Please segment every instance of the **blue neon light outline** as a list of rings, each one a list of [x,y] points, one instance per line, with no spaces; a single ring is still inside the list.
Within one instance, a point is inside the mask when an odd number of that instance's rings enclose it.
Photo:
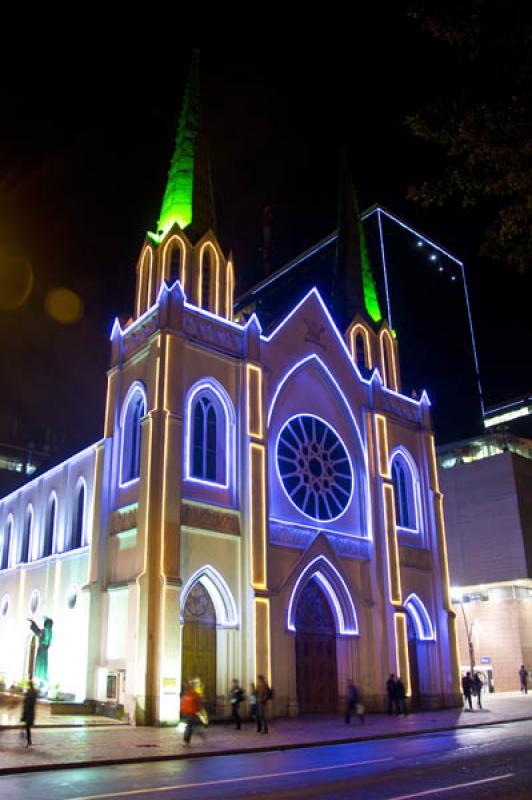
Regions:
[[[234,479],[234,459],[232,455],[235,451],[235,418],[233,405],[227,391],[216,379],[210,377],[201,379],[188,389],[185,401],[185,408],[186,428],[184,440],[185,452],[185,474],[184,479],[188,482],[215,488],[227,490]],[[225,441],[226,445],[224,474],[226,480],[222,483],[199,478],[191,475],[191,416],[194,397],[201,391],[209,391],[213,393],[221,404],[225,417]],[[229,469],[233,462],[233,470]]]
[[[217,627],[232,628],[237,628],[239,624],[237,609],[233,595],[227,583],[220,573],[213,567],[209,563],[196,570],[188,579],[181,592],[180,607],[180,620],[183,625],[184,619],[184,610],[188,594],[194,585],[199,581],[204,587],[210,596],[216,611],[220,611],[223,613],[217,616]],[[215,588],[217,595],[212,592],[211,585]],[[224,617],[220,622],[218,616]]]
[[[66,540],[63,540],[63,553],[72,552],[78,552],[87,546],[86,535],[87,508],[89,504],[86,476],[80,475],[75,485],[75,488],[70,506],[69,533]],[[74,530],[73,525],[77,508],[79,493],[83,486],[84,497],[82,518],[81,539],[80,546],[75,548],[71,547]]]
[[[127,411],[133,397],[137,393],[141,394],[144,404],[144,412],[141,416],[141,419],[146,416],[148,411],[147,390],[143,383],[139,380],[135,380],[130,384],[123,403],[120,415],[120,427],[119,431],[120,443],[119,470],[119,486],[122,490],[138,482],[140,478],[140,473],[137,477],[127,481],[123,481],[123,460],[125,440],[124,434]]]
[[[253,295],[256,294],[276,280],[294,268],[300,263],[333,242],[338,236],[337,232],[334,232],[317,244],[316,246],[312,247],[290,262],[278,272],[277,272],[268,279],[260,283],[249,292]]]
[[[396,524],[397,531],[419,535],[422,533],[421,520],[421,497],[419,473],[414,459],[410,452],[402,445],[398,445],[392,451],[389,457],[389,474],[392,475],[392,470],[393,462],[397,457],[401,458],[405,461],[411,475],[413,494],[414,509],[416,528],[408,528]]]
[[[319,555],[310,561],[298,576],[291,593],[287,610],[287,629],[296,633],[295,618],[296,601],[307,583],[316,577],[324,589],[330,602],[338,624],[339,634],[349,636],[359,636],[359,630],[358,619],[354,603],[346,583],[342,576],[330,560],[323,555]],[[343,598],[350,616],[351,627],[346,627],[345,613],[336,590],[328,579],[326,572],[331,570],[333,580],[339,584],[340,592]],[[313,570],[313,566],[319,562],[323,564],[326,574],[317,567]]]
[[[316,414],[308,412],[302,412],[292,416],[284,421],[277,435],[275,446],[275,455],[274,460],[278,478],[286,496],[297,511],[307,518],[322,525],[330,523],[337,520],[348,512],[352,504],[356,479],[350,452],[343,439],[333,426],[328,422]],[[294,420],[302,416],[309,416],[315,418],[327,427],[331,429],[343,446],[346,454],[351,472],[351,485],[349,498],[345,506],[338,515],[327,519],[321,519],[313,517],[302,510],[293,500],[288,493],[279,470],[278,457],[279,439],[286,426]]]
[[[14,515],[10,511],[7,515],[3,530],[2,545],[2,554],[3,556],[4,544],[4,538],[10,526],[9,537],[6,566],[1,571],[6,571],[12,567],[12,557],[13,543],[16,538],[13,534],[15,528],[14,521]]]
[[[48,558],[56,553],[56,542],[57,520],[59,503],[56,490],[52,489],[48,495],[48,498],[45,507],[44,522],[44,526],[42,530],[41,543],[40,550],[43,554],[49,510],[53,502],[55,502],[54,524],[52,533],[51,552],[48,556],[40,555],[39,560]]]
[[[416,593],[411,593],[406,599],[404,603],[404,607],[410,615],[417,631],[419,640],[424,641],[436,641],[436,636],[434,627],[425,605]]]
[[[370,377],[366,379],[361,374],[344,339],[338,329],[330,313],[321,296],[317,287],[313,287],[277,326],[268,336],[261,336],[261,340],[269,344],[292,317],[313,294],[316,297],[320,304],[343,351],[347,357],[349,364],[354,371],[359,381],[369,386],[375,379],[375,374],[377,374],[381,384],[383,383],[379,370],[375,367]],[[402,400],[404,400],[416,406],[420,407],[423,401],[412,398],[392,389],[382,386],[383,390]]]
[[[327,535],[333,535],[352,539],[356,539],[362,542],[370,542],[371,538],[368,536],[344,531],[336,529],[326,528],[319,524],[312,525],[307,523],[293,521],[289,519],[271,516],[269,516],[269,522],[278,523],[284,526],[303,528],[314,534],[319,531],[323,531]]]
[[[388,315],[388,323],[391,329],[393,328],[392,319],[390,297],[389,293],[387,264],[385,254],[380,207],[377,210],[377,219],[378,223],[381,258],[383,270],[386,300]]]
[[[32,552],[33,546],[34,524],[34,509],[33,502],[29,500],[26,506],[22,522],[22,526],[19,531],[19,538],[16,555],[16,561],[17,565],[29,564],[34,561]],[[28,533],[27,556],[25,561],[22,560],[22,548],[26,530],[28,515],[31,519]]]

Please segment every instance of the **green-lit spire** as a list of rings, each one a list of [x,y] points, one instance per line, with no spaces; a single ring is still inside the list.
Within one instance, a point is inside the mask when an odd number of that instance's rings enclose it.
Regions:
[[[338,219],[338,233],[333,284],[333,300],[338,321],[342,325],[347,326],[357,312],[378,324],[382,319],[377,290],[373,274],[357,200],[348,169],[345,151],[342,149],[340,157],[340,185]]]
[[[193,54],[191,66],[177,132],[174,152],[172,158],[156,233],[163,236],[176,222],[182,229],[189,228],[187,232],[192,239],[198,238],[210,228],[215,228],[215,220],[209,160],[204,136],[201,125],[199,65],[199,53],[196,49]]]

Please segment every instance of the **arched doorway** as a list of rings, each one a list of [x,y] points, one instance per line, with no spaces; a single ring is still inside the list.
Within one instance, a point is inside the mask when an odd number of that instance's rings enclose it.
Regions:
[[[326,597],[315,577],[309,581],[301,592],[298,602],[295,617],[296,682],[298,703],[300,713],[336,713],[338,709],[338,696],[336,650],[336,629],[333,615]]]
[[[413,709],[418,708],[420,704],[420,687],[419,676],[418,653],[418,643],[415,626],[412,621],[410,614],[407,614],[408,657],[409,665],[411,694],[410,703]]]
[[[216,706],[216,613],[211,597],[201,582],[197,580],[188,593],[184,607],[184,621],[182,647],[182,678],[183,682],[198,676],[203,681],[205,704],[210,714],[214,713]]]

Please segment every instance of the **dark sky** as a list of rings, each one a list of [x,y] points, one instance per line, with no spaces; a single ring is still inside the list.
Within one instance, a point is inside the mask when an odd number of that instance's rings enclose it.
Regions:
[[[16,416],[21,438],[40,442],[46,427],[63,436],[67,452],[97,439],[102,433],[109,332],[115,315],[126,317],[133,311],[134,267],[146,230],[154,227],[160,207],[191,51],[183,31],[162,24],[156,37],[139,35],[116,39],[97,31],[87,45],[74,37],[47,38],[26,50],[24,71],[2,68],[0,144],[0,258],[22,257],[32,264],[35,283],[27,303],[15,311],[0,311],[0,378],[4,389],[0,403],[0,437],[7,437]],[[216,45],[200,43],[207,128],[209,133],[220,241],[225,250],[234,249],[238,293],[259,277],[261,210],[265,204],[273,205],[273,262],[276,267],[335,228],[338,147],[346,144],[362,209],[377,201],[405,218],[466,261],[484,378],[494,400],[530,390],[530,276],[517,276],[503,264],[478,260],[482,214],[453,207],[423,211],[406,200],[407,185],[434,174],[442,160],[437,151],[413,138],[403,123],[407,114],[456,88],[461,73],[446,49],[422,33],[400,8],[385,15],[380,8],[348,25],[341,35],[325,23],[310,35],[257,42],[248,37],[220,37]],[[44,311],[45,292],[60,285],[76,291],[85,303],[82,321],[68,326],[53,321]]]

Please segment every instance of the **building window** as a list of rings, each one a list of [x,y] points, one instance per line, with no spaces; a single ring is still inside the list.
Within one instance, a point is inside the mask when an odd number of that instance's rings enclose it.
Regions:
[[[70,544],[70,549],[79,549],[83,544],[84,515],[85,503],[85,486],[83,482],[80,482],[78,488],[73,511]]]
[[[46,558],[52,554],[54,541],[56,518],[56,513],[57,505],[55,496],[53,494],[48,503],[45,526],[44,538],[42,552],[42,557]]]
[[[280,432],[277,444],[277,469],[283,487],[291,502],[308,517],[317,520],[330,521],[336,519],[348,508],[353,492],[353,477],[351,463],[346,449],[338,434],[326,423],[314,415],[303,415],[290,418]]]
[[[4,533],[2,545],[1,556],[0,569],[4,570],[9,568],[9,562],[11,546],[13,523],[12,517],[10,515],[4,529]]]
[[[198,386],[190,396],[188,403],[187,426],[188,430],[187,443],[187,463],[186,478],[206,482],[227,487],[229,480],[228,458],[229,452],[229,415],[226,403],[220,392],[211,386]]]
[[[176,243],[171,248],[169,259],[169,276],[170,286],[180,279],[181,267],[181,247]]]
[[[414,531],[418,531],[417,497],[416,481],[413,468],[404,454],[399,451],[393,456],[391,469],[392,479],[394,487],[396,518],[397,527],[407,530]]]
[[[209,248],[205,248],[202,258],[201,283],[201,297],[199,305],[208,310],[211,310],[211,294],[212,272],[212,256]]]
[[[25,516],[20,546],[18,563],[27,563],[29,559],[30,546],[33,518],[33,512],[31,506],[28,506]]]
[[[364,338],[362,333],[358,333],[355,338],[355,352],[356,362],[357,366],[363,375],[365,374],[367,367],[366,360],[365,343]]]
[[[138,479],[140,475],[141,431],[141,421],[146,412],[146,400],[143,390],[137,385],[126,400],[125,409],[122,416],[121,459],[120,478],[121,486]]]

